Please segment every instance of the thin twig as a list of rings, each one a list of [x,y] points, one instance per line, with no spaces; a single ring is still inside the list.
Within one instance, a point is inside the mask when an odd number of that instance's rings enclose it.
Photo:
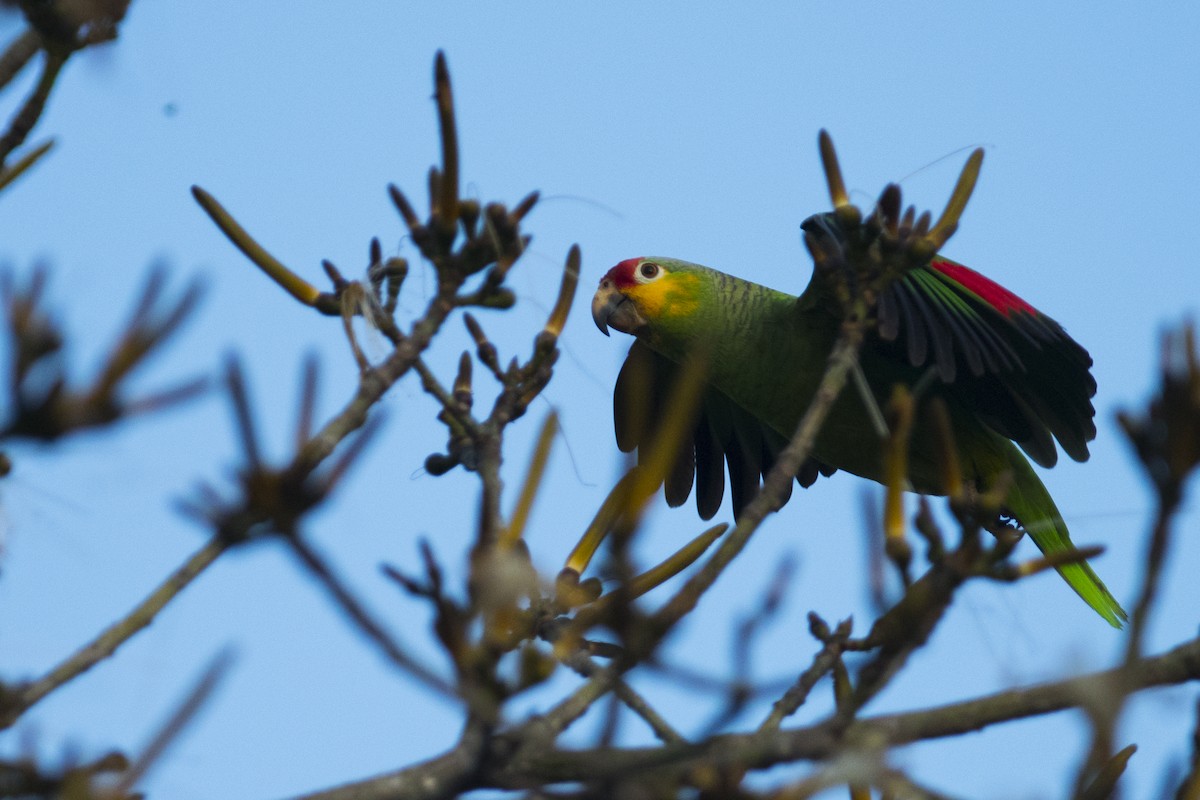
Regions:
[[[434,800],[451,797],[469,788],[469,779],[477,772],[488,743],[487,731],[475,725],[468,725],[456,747],[443,755],[379,777],[301,796],[294,800],[384,800],[390,798],[409,800]]]
[[[227,650],[219,654],[212,662],[178,708],[174,710],[133,765],[124,773],[112,791],[112,796],[125,797],[144,776],[153,765],[160,761],[163,755],[209,699],[228,670],[232,662],[232,652]]]
[[[414,325],[412,333],[380,364],[362,375],[355,396],[307,442],[297,459],[309,465],[312,470],[327,457],[345,437],[364,424],[370,409],[392,385],[407,373],[438,331],[453,307],[448,298],[440,295],[432,300],[421,320]]]
[[[406,653],[390,634],[380,625],[334,573],[332,569],[316,551],[300,535],[286,537],[287,541],[303,563],[329,592],[338,605],[383,653],[391,662],[429,687],[448,697],[457,698],[458,694],[453,687],[441,677]]]
[[[807,699],[808,695],[819,680],[832,670],[841,654],[841,648],[835,644],[829,643],[818,652],[810,666],[799,676],[794,685],[787,690],[783,696],[773,704],[771,712],[758,728],[759,732],[778,730],[782,724],[783,720],[797,711]]]
[[[11,42],[6,50],[0,56],[0,89],[5,86],[23,69],[40,49],[41,41],[37,33],[31,29],[27,28],[15,39]]]
[[[150,624],[159,612],[223,553],[227,545],[215,538],[194,554],[133,610],[44,676],[16,692],[0,711],[0,730],[8,728],[27,710],[55,690],[110,656],[125,642]]]
[[[1200,702],[1198,702],[1195,711],[1195,719],[1192,736],[1190,762],[1188,773],[1181,783],[1174,800],[1200,800]]]
[[[637,692],[624,681],[618,678],[614,680],[613,689],[615,696],[640,718],[647,723],[659,740],[667,744],[677,744],[685,742],[685,738]],[[568,660],[568,666],[584,677],[594,676],[601,669],[591,659],[581,656]]]
[[[581,717],[595,701],[602,697],[611,689],[621,672],[619,665],[615,663],[597,671],[581,686],[546,712],[529,719],[513,731],[514,737],[525,745],[543,745],[547,746],[556,739],[558,735]]]
[[[1131,614],[1129,631],[1123,663],[1130,664],[1140,656],[1150,612],[1157,597],[1161,573],[1169,543],[1171,523],[1178,506],[1178,502],[1172,503],[1164,496],[1160,500],[1147,554],[1142,587]]]
[[[423,359],[418,356],[412,363],[412,367],[418,374],[421,380],[423,389],[437,400],[442,407],[467,434],[473,439],[478,439],[481,435],[480,424],[453,396],[441,383],[433,372],[425,363]]]
[[[0,139],[0,164],[4,163],[12,152],[23,143],[43,113],[46,103],[68,55],[66,51],[53,50],[46,53],[42,71],[37,85],[9,124],[8,129]]]
[[[1005,691],[974,700],[917,711],[863,718],[845,730],[829,722],[797,729],[715,736],[695,744],[631,748],[564,750],[545,747],[502,748],[489,760],[479,764],[468,780],[451,765],[460,764],[458,749],[424,764],[307,796],[311,800],[403,800],[447,795],[443,777],[448,771],[463,781],[455,784],[457,792],[477,788],[518,788],[560,781],[576,782],[629,777],[639,772],[655,771],[659,774],[686,770],[701,764],[716,767],[728,764],[755,770],[777,764],[830,758],[856,742],[870,742],[877,746],[895,746],[977,731],[994,724],[1043,715],[1080,706],[1092,694],[1112,684],[1118,670],[1109,670],[1061,681]],[[1127,685],[1139,690],[1200,679],[1200,640],[1193,640],[1161,655],[1142,659],[1127,670]],[[576,708],[586,709],[615,675],[611,667],[598,674],[576,693]],[[552,715],[546,715],[511,732],[518,742],[548,741],[540,727]]]
[[[591,750],[531,750],[503,764],[479,786],[508,786],[564,780],[583,781],[604,779],[669,765],[680,770],[699,763],[740,765],[751,770],[788,762],[825,759],[841,751],[848,743],[871,741],[896,746],[977,731],[994,724],[1044,715],[1065,709],[1081,707],[1098,691],[1105,691],[1122,673],[1127,685],[1136,690],[1200,680],[1200,639],[1191,641],[1161,655],[1138,660],[1131,668],[1108,670],[1074,678],[1001,692],[973,700],[916,711],[862,718],[838,735],[841,726],[830,723],[765,733],[721,735],[687,746]]]

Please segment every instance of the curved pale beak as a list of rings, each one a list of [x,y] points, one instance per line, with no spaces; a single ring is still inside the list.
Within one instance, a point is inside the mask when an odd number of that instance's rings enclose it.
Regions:
[[[615,287],[609,279],[605,278],[601,282],[593,298],[591,307],[593,320],[600,331],[609,336],[609,326],[623,333],[634,334],[646,324],[633,303],[619,291]]]
[[[608,320],[616,309],[625,298],[613,288],[612,284],[607,279],[602,281],[592,300],[591,309],[593,320],[600,331],[605,335],[609,336]]]

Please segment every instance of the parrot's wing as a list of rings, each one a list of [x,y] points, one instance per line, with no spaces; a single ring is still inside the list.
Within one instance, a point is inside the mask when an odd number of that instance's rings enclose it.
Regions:
[[[939,256],[891,284],[880,297],[878,307],[879,327],[871,345],[883,354],[903,360],[915,367],[926,366],[995,431],[1015,441],[1036,463],[1049,468],[1058,458],[1051,435],[1074,460],[1083,461],[1088,458],[1087,442],[1096,436],[1092,401],[1097,385],[1089,370],[1093,362],[1086,350],[1066,334],[1059,324],[1007,290],[966,267]]]
[[[669,506],[676,507],[687,501],[695,482],[697,507],[701,517],[706,520],[715,516],[723,499],[727,466],[735,519],[757,492],[762,478],[770,471],[778,454],[787,443],[785,438],[748,412],[715,387],[705,386],[695,429],[685,434],[665,483],[665,496]],[[680,370],[676,364],[639,341],[635,341],[618,376],[614,393],[614,417],[618,447],[625,452],[637,450],[639,461],[646,459],[649,448],[668,417],[680,411],[669,407],[669,398]],[[836,470],[811,458],[803,464],[795,479],[804,487],[812,486],[819,474],[830,475]],[[780,505],[790,497],[790,486]]]

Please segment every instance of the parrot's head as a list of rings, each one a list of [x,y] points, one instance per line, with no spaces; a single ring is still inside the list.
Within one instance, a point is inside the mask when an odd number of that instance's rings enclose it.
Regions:
[[[621,261],[604,275],[592,300],[592,316],[599,330],[607,336],[609,327],[644,339],[665,333],[685,321],[690,320],[698,309],[705,294],[706,268],[673,259],[653,257],[641,257]]]

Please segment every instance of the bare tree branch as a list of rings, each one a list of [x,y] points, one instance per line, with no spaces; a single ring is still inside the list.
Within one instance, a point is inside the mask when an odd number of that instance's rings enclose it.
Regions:
[[[133,610],[40,679],[3,696],[3,704],[0,708],[0,730],[10,727],[24,712],[55,690],[114,654],[120,646],[151,623],[159,612],[223,553],[227,545],[218,539],[213,539],[194,554]]]

